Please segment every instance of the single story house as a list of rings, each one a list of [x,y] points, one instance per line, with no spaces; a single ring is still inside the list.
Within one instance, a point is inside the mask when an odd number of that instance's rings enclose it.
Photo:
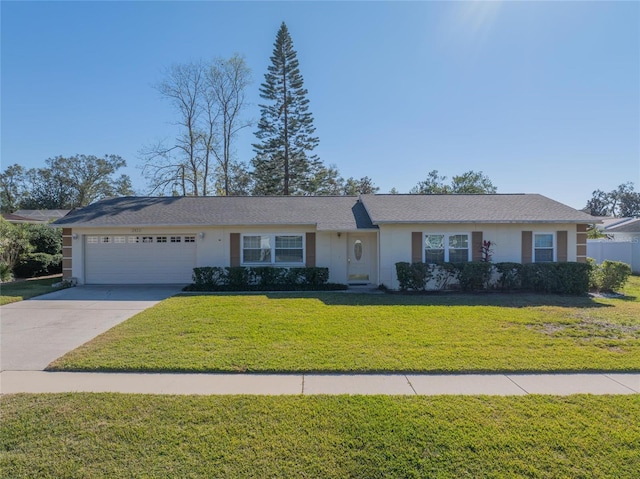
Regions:
[[[52,224],[63,228],[63,276],[76,278],[79,284],[156,283],[190,283],[193,268],[200,266],[316,266],[329,268],[330,281],[338,283],[384,285],[394,289],[398,287],[395,264],[402,261],[453,262],[480,260],[482,240],[492,241],[493,262],[586,261],[587,225],[598,221],[592,216],[538,194],[493,194],[489,195],[398,195],[251,197],[127,197],[106,199],[70,213]]]

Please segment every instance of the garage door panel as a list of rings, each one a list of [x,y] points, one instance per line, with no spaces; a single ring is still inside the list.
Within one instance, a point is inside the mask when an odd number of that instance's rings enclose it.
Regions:
[[[119,242],[115,244],[113,236],[87,236],[85,242],[85,282],[89,284],[141,284],[164,283],[190,283],[192,279],[192,273],[196,260],[196,247],[195,238],[190,235],[181,235],[179,242],[154,242],[157,236],[149,237],[149,242],[134,242],[140,241],[141,237],[117,237]],[[192,241],[184,242],[185,237],[189,237]]]

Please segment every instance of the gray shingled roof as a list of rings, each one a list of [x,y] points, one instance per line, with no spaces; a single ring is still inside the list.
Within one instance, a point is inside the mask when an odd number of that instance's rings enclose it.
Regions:
[[[538,194],[480,194],[478,195],[363,195],[362,200],[373,224],[392,223],[598,223],[599,219]]]
[[[337,197],[328,196],[316,197],[292,196],[288,197],[127,197],[106,199],[83,208],[74,210],[53,224],[57,226],[84,227],[128,227],[154,225],[163,226],[205,226],[210,225],[233,226],[304,225],[314,225],[318,230],[341,231],[374,228],[364,209],[356,197],[341,196]]]
[[[608,227],[604,230],[607,232],[620,233],[640,233],[640,217],[635,219],[628,219],[628,220],[610,227]]]

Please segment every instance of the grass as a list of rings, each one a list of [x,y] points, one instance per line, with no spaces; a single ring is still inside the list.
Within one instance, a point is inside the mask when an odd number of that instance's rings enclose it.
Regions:
[[[49,368],[64,370],[238,372],[479,372],[640,371],[640,277],[631,277],[624,299],[529,295],[369,295],[336,293],[314,294],[265,294],[187,296],[171,298],[123,323],[53,363]]]
[[[54,291],[51,286],[55,283],[60,282],[61,275],[53,278],[38,279],[8,283],[3,283],[0,287],[0,305],[7,304],[24,300]]]
[[[640,396],[592,396],[464,397],[298,396],[276,397],[236,396],[148,396],[113,394],[69,394],[61,395],[16,395],[2,398],[2,441],[0,465],[4,478],[68,478],[205,477],[210,478],[315,477],[330,478],[491,477],[572,478],[637,478],[640,464]]]

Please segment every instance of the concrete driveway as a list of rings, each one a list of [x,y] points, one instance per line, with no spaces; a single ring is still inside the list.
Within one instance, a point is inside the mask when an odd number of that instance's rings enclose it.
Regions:
[[[179,292],[183,285],[90,285],[61,290],[24,301],[10,304],[0,307],[0,319],[1,323],[0,336],[0,371],[29,371],[42,370],[54,360],[136,314]]]

